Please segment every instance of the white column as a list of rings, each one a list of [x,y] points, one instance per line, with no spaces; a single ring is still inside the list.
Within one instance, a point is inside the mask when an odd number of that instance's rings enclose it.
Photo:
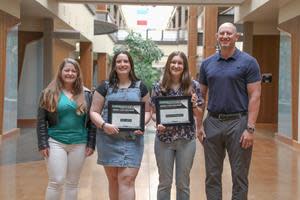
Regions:
[[[176,7],[175,20],[175,28],[178,29],[179,29],[179,13],[177,8]]]
[[[186,24],[185,19],[185,12],[186,8],[187,7],[183,6],[181,8],[181,27],[179,28],[183,29],[186,28],[186,25],[185,22]]]

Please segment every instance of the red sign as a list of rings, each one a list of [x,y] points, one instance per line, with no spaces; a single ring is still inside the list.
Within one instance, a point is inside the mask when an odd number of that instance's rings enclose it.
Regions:
[[[147,24],[147,20],[137,20],[137,25],[142,25],[146,26]]]

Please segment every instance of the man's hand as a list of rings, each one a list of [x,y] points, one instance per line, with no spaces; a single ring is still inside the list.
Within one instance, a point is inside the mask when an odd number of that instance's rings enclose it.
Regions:
[[[250,133],[246,130],[245,129],[240,139],[241,147],[245,149],[246,149],[252,146],[254,141],[254,134],[252,133]]]

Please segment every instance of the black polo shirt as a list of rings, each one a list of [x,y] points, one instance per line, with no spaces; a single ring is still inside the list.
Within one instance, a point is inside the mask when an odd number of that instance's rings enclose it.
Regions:
[[[249,103],[247,88],[247,84],[256,82],[261,80],[261,78],[259,66],[255,58],[246,53],[236,49],[233,55],[227,59],[223,59],[220,55],[220,53],[217,53],[203,61],[200,67],[200,77],[199,82],[207,86],[209,90],[208,109],[209,112],[220,113],[231,113],[244,112],[248,111],[248,101]]]

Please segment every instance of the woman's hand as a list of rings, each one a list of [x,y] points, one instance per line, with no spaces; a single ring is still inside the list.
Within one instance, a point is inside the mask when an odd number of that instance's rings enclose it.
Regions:
[[[119,133],[119,129],[115,126],[113,124],[105,123],[103,127],[104,132],[110,135],[117,134]]]
[[[166,127],[161,124],[159,124],[156,126],[156,130],[157,129],[159,134],[163,134],[165,132],[166,128]]]
[[[204,140],[205,140],[206,136],[203,126],[202,126],[196,130],[196,135],[201,144],[203,144]]]
[[[193,109],[194,108],[198,105],[197,104],[198,98],[196,94],[197,93],[192,93],[191,100]]]
[[[90,148],[91,147],[86,147],[86,149],[85,153],[86,157],[90,156],[94,153],[94,149]]]
[[[145,133],[143,131],[139,130],[135,130],[134,133],[136,135],[143,135]]]
[[[49,156],[49,148],[45,148],[47,149],[43,149],[39,151],[41,155],[45,158],[48,158]]]

